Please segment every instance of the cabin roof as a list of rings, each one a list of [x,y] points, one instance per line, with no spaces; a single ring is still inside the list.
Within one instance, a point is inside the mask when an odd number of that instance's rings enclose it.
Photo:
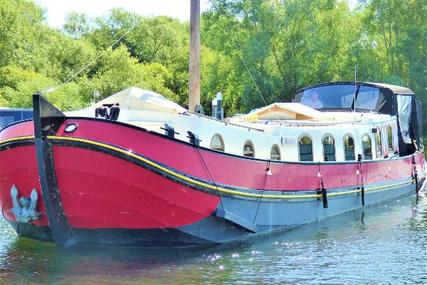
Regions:
[[[183,113],[188,111],[186,109],[171,101],[164,97],[164,96],[152,91],[148,90],[141,89],[136,87],[129,87],[102,100],[96,103],[93,108],[101,107],[105,104],[114,104],[119,103],[121,108],[132,110],[149,111],[154,111],[170,113]]]
[[[375,83],[367,82],[364,84],[369,85],[379,87],[391,90],[393,93],[398,94],[408,94],[413,95],[414,93],[412,90],[406,87],[399,86],[390,84],[380,83]]]
[[[239,117],[239,119],[243,119],[245,121],[272,120],[311,120],[322,116],[322,112],[316,110],[299,103],[274,103],[267,106],[254,110],[249,113]]]
[[[355,85],[364,86],[369,86],[387,89],[393,93],[396,94],[402,94],[413,95],[414,93],[410,88],[404,87],[396,85],[382,83],[368,82],[361,82],[357,81]],[[347,81],[342,81],[338,82],[330,82],[322,83],[303,88],[296,92],[300,92],[309,89],[322,86],[335,85],[342,85],[355,84],[355,82]]]

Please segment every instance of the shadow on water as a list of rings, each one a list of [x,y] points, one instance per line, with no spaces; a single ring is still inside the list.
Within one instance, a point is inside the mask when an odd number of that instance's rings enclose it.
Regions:
[[[413,196],[377,206],[335,217],[319,223],[311,224],[288,231],[261,237],[243,242],[203,248],[158,248],[154,249],[94,248],[72,248],[60,249],[51,244],[17,237],[4,221],[0,221],[0,284],[7,284],[261,284],[299,284],[303,283],[332,284],[400,283],[427,284],[427,198],[421,198],[417,201]]]
[[[64,248],[58,248],[50,243],[35,241],[23,238],[16,238],[0,256],[3,261],[0,264],[0,281],[13,284],[19,283],[66,284],[101,284],[130,282],[134,279],[144,279],[149,280],[154,272],[153,282],[158,277],[162,279],[170,279],[177,268],[184,268],[198,262],[194,259],[204,260],[206,254],[212,248],[208,247],[190,248],[103,248],[99,247],[93,248],[84,247]]]

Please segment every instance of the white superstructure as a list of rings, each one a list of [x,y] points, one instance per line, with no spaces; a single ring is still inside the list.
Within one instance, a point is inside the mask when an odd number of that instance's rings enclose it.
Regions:
[[[397,122],[396,116],[363,112],[320,112],[307,106],[297,103],[276,103],[257,110],[246,115],[241,115],[226,119],[222,121],[199,114],[190,113],[180,106],[153,92],[134,88],[130,88],[109,97],[89,108],[79,111],[69,112],[68,115],[94,117],[95,109],[105,104],[120,103],[120,113],[118,121],[130,124],[163,134],[167,125],[175,130],[175,138],[184,141],[189,142],[188,130],[200,138],[200,146],[236,155],[253,157],[259,159],[287,161],[342,161],[357,160],[359,153],[363,159],[381,159],[393,157],[398,151]]]

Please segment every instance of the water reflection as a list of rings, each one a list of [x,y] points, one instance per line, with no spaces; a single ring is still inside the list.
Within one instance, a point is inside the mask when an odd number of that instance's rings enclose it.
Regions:
[[[418,284],[427,283],[427,198],[421,198],[417,201],[410,197],[336,217],[320,223],[308,225],[300,228],[239,243],[203,248],[155,249],[116,249],[90,248],[58,249],[52,244],[17,238],[4,221],[0,221],[0,284],[299,284],[303,283],[330,284],[403,283]]]

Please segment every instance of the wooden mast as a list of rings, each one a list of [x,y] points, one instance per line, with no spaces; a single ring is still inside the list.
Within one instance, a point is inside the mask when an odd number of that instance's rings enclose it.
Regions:
[[[191,0],[190,17],[190,45],[189,68],[189,111],[194,112],[196,111],[196,106],[200,104],[200,0]]]

